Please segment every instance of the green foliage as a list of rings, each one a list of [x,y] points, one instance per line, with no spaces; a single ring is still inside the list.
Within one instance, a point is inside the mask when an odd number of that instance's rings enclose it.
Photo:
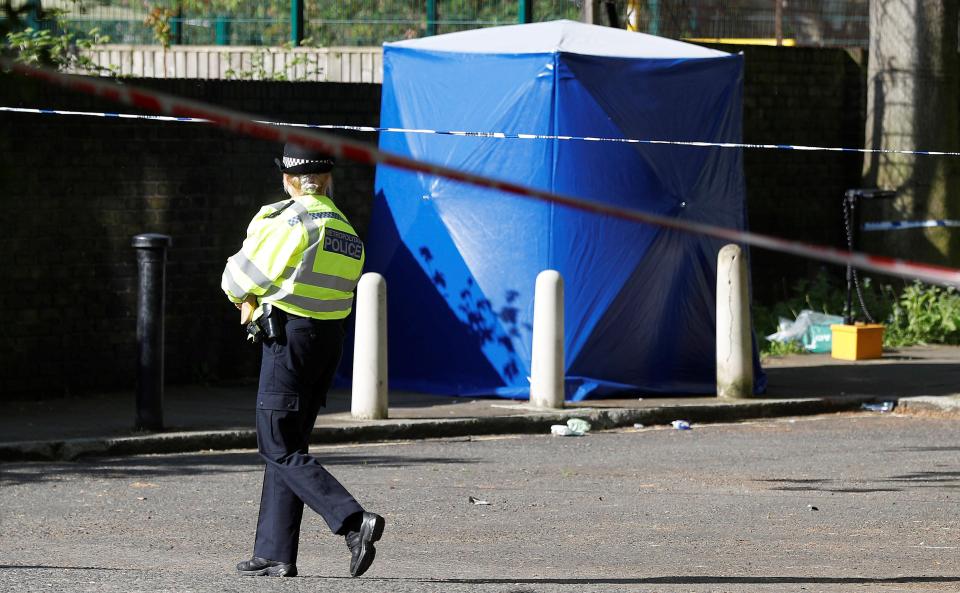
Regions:
[[[768,307],[755,302],[752,309],[753,322],[757,332],[762,355],[779,355],[805,352],[799,342],[778,343],[766,340],[765,336],[778,331],[779,318],[793,319],[804,309],[831,315],[842,315],[845,304],[845,284],[829,276],[822,270],[813,280],[804,279],[797,282],[791,290],[793,297]],[[883,303],[871,288],[873,284],[869,279],[864,279],[865,299],[869,310],[875,315],[890,308],[888,304]]]
[[[169,48],[171,44],[173,32],[170,19],[177,14],[171,9],[159,7],[152,7],[143,23],[153,30],[154,38],[165,48]]]
[[[803,354],[807,353],[800,341],[795,340],[784,342],[769,341],[763,340],[766,342],[762,344],[761,357],[774,356],[782,356],[794,354]]]
[[[17,60],[25,63],[53,67],[62,70],[77,70],[94,73],[113,72],[95,64],[91,59],[81,54],[81,50],[88,49],[97,44],[109,43],[109,38],[100,34],[96,27],[82,35],[72,32],[55,33],[47,29],[36,30],[30,26],[21,31],[7,33],[6,49],[14,53]]]
[[[21,20],[26,18],[23,11],[7,11],[8,16],[14,16],[13,21],[5,23],[7,31],[2,44],[3,53],[13,55],[16,60],[30,64],[51,67],[59,69],[95,73],[113,73],[113,70],[96,65],[91,59],[81,54],[81,50],[89,49],[97,44],[110,43],[110,38],[100,33],[99,29],[93,28],[85,32],[80,32],[68,30],[63,10],[40,10],[36,13],[39,18],[40,27],[24,26]],[[73,0],[78,6],[83,7],[81,0]]]
[[[199,13],[224,12],[236,11],[243,6],[261,4],[261,2],[256,2],[240,0],[176,0],[175,3],[183,7],[184,10],[191,10]]]
[[[917,282],[905,288],[896,303],[888,320],[885,335],[885,344],[892,346],[902,346],[916,344],[960,344],[960,295],[954,287],[944,289],[934,286],[928,286]]]
[[[920,344],[960,344],[960,292],[953,288],[942,288],[917,282],[903,286],[899,292],[893,285],[880,285],[862,276],[861,283],[865,303],[876,321],[885,325],[884,343],[885,347],[899,347]],[[779,318],[795,319],[801,310],[806,309],[833,315],[843,315],[846,295],[844,279],[834,280],[821,272],[815,279],[799,281],[792,290],[793,297],[770,307],[754,303],[752,314],[763,356],[774,356],[805,352],[798,342],[778,343],[765,340],[764,336],[777,332]],[[855,311],[859,309],[857,296],[854,291],[853,302]]]
[[[170,28],[176,18],[181,17],[179,38],[186,44],[211,44],[215,42],[216,20],[221,17],[226,22],[230,44],[277,46],[290,38],[291,2],[286,0],[99,0],[85,3],[85,23],[89,18],[119,43],[168,43],[172,41]],[[383,42],[425,36],[427,29],[426,1],[422,0],[346,0],[334,2],[304,2],[305,32],[313,38],[315,45],[327,47],[338,46],[379,45]],[[490,2],[477,2],[470,0],[437,0],[436,25],[438,34],[479,27],[518,23],[519,0],[498,0]],[[578,20],[580,11],[578,4],[569,0],[530,0],[533,4],[533,17],[536,22],[563,18]],[[80,0],[73,0],[80,7]]]
[[[287,54],[288,59],[283,70],[270,72],[266,67],[266,59],[271,53],[265,50],[254,54],[251,58],[251,64],[249,68],[240,70],[229,69],[223,74],[227,80],[259,80],[290,81],[294,82],[310,80],[312,76],[316,75],[320,69],[316,61],[310,59],[306,54]],[[288,43],[284,47],[289,50],[292,46]]]

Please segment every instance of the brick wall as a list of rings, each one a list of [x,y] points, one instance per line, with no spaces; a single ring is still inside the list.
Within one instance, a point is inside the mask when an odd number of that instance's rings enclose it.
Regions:
[[[238,249],[245,225],[258,206],[284,197],[273,162],[278,146],[231,135],[200,125],[73,117],[47,117],[0,114],[0,206],[5,214],[0,244],[4,282],[0,286],[0,397],[49,397],[100,390],[131,388],[134,382],[136,265],[130,237],[146,231],[173,235],[167,272],[166,376],[169,382],[204,381],[256,374],[257,350],[244,344],[235,313],[218,288],[224,260]],[[747,142],[863,146],[864,60],[840,50],[746,47],[744,138]],[[751,228],[760,232],[839,246],[842,239],[839,201],[845,188],[858,186],[862,160],[857,155],[753,150],[744,153]],[[379,120],[380,85],[360,84],[163,80],[137,80],[142,85],[288,121],[376,125]],[[118,106],[21,79],[0,76],[0,105],[111,112]],[[816,270],[820,264],[754,249],[753,278],[756,295],[762,300],[780,299],[792,280]],[[346,163],[335,171],[335,197],[363,236],[367,227],[373,186],[373,169]]]
[[[836,147],[862,147],[864,140],[864,118],[866,98],[866,54],[859,50],[759,47],[745,47],[744,140],[749,143],[771,143]],[[750,228],[761,233],[837,247],[845,246],[841,202],[844,190],[861,186],[862,154],[848,153],[750,149],[743,152]],[[761,302],[772,303],[787,298],[796,279],[813,275],[826,264],[754,248],[751,252],[751,267],[755,297]],[[842,270],[836,266],[826,266],[829,274],[841,274]],[[724,51],[736,51],[725,46]]]
[[[137,270],[131,236],[145,232],[160,232],[174,237],[167,270],[166,377],[171,383],[256,374],[257,350],[244,344],[236,312],[219,291],[219,277],[227,257],[238,249],[247,223],[260,205],[284,198],[273,159],[280,147],[270,143],[238,137],[200,124],[138,122],[130,120],[3,114],[0,118],[0,183],[4,225],[0,240],[4,281],[0,287],[0,393],[4,397],[50,397],[99,390],[131,388],[134,382]],[[380,86],[369,84],[299,83],[157,80],[136,82],[166,91],[290,121],[374,125],[378,122]],[[18,78],[0,77],[0,104],[86,111],[113,111],[118,106]],[[371,168],[345,163],[334,174],[336,200],[364,235],[369,216],[374,177]]]

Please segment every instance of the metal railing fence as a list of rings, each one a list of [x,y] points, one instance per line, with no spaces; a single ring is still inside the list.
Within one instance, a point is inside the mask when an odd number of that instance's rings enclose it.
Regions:
[[[96,27],[116,44],[158,44],[154,29],[145,23],[152,9],[164,9],[170,27],[169,38],[172,43],[190,45],[249,45],[278,46],[290,43],[293,20],[301,13],[304,44],[315,46],[372,46],[385,42],[482,27],[518,23],[527,18],[535,22],[563,19],[580,20],[582,0],[332,0],[328,1],[272,0],[242,2],[228,13],[196,13],[182,9],[176,0],[87,0],[77,3],[67,0],[43,0],[43,7],[64,9],[64,21],[69,29],[84,32]],[[782,2],[779,15],[781,36],[797,45],[866,47],[868,43],[868,0],[677,0],[614,0],[621,26],[632,20],[639,31],[673,38],[774,40],[778,28],[776,2]],[[292,2],[302,2],[302,13],[291,10]],[[51,19],[40,22],[40,26],[53,27]],[[15,7],[34,0],[14,0]]]
[[[777,34],[777,15],[775,0],[646,0],[639,12],[639,30],[671,38],[774,40]],[[814,46],[867,47],[869,42],[869,0],[790,0],[783,3],[780,13],[780,26],[782,37],[795,45]]]

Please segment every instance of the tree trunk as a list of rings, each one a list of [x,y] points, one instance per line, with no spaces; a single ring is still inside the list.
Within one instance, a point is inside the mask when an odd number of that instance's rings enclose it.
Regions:
[[[594,24],[601,25],[602,21],[601,16],[602,12],[599,0],[583,0],[581,11],[581,21],[588,24]]]
[[[866,131],[866,145],[870,148],[955,151],[960,150],[960,96],[958,48],[958,0],[871,0]],[[864,159],[864,182],[866,186],[898,190],[898,198],[887,204],[864,204],[864,212],[868,220],[882,219],[889,220],[960,219],[960,157],[950,157],[874,154]],[[866,246],[871,252],[943,264],[960,265],[960,229],[931,228],[868,234]]]

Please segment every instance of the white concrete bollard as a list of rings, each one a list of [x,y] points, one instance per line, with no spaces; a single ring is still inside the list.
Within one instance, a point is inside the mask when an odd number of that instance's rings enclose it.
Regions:
[[[388,418],[387,343],[387,325],[386,282],[380,274],[368,273],[362,276],[358,283],[356,297],[356,313],[351,414],[354,419],[384,419]]]
[[[753,373],[752,340],[747,279],[746,261],[742,251],[738,245],[728,244],[721,249],[718,256],[716,302],[716,385],[718,397],[748,398],[753,396]]]
[[[535,292],[531,373],[530,404],[546,408],[564,408],[564,313],[563,280],[558,271],[546,270],[537,275]]]

